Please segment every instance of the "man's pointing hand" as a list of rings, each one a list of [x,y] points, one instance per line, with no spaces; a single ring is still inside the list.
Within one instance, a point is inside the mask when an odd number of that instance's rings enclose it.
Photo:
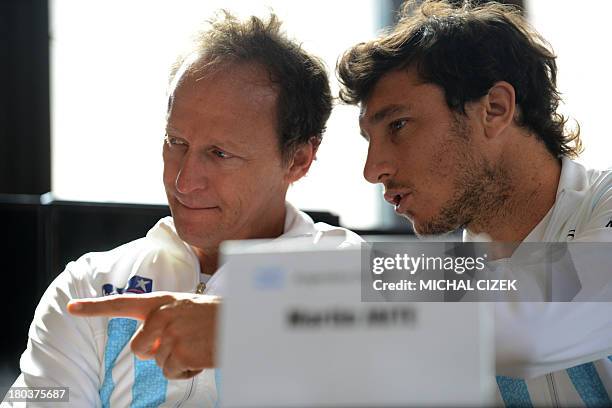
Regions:
[[[215,296],[165,292],[155,292],[141,295],[124,294],[108,296],[101,298],[73,300],[68,304],[68,311],[73,315],[87,317],[101,316],[134,318],[144,322],[131,340],[131,349],[141,359],[154,359],[168,379],[183,379],[193,377],[204,369],[214,367],[217,313],[221,299]]]

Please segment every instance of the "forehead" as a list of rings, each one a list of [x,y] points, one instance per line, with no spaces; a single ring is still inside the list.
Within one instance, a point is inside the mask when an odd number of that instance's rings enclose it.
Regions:
[[[171,95],[168,116],[168,125],[183,132],[194,132],[204,129],[234,130],[238,131],[245,127],[266,131],[276,127],[276,117],[278,90],[271,82],[266,69],[258,64],[248,63],[240,64],[227,64],[217,67],[213,70],[193,68],[183,75]]]
[[[380,78],[373,88],[368,98],[362,103],[360,117],[360,121],[363,126],[377,124],[386,117],[391,116],[397,113],[418,112],[422,113],[440,107],[440,103],[445,105],[444,93],[439,86],[425,82],[420,78],[414,68],[390,71]]]

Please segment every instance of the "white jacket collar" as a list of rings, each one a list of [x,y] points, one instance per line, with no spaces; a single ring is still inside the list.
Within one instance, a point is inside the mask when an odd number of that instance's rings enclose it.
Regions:
[[[295,208],[292,204],[286,201],[285,204],[286,211],[284,229],[284,233],[278,238],[294,237],[312,235],[314,228],[314,222],[311,217]]]
[[[554,237],[558,235],[556,230],[564,226],[580,204],[584,199],[590,186],[587,171],[582,165],[567,158],[563,158],[560,178],[556,196],[555,202],[551,210],[552,212],[549,218],[540,222],[536,227],[545,229],[543,236],[545,241],[555,241]]]
[[[146,235],[148,241],[154,246],[162,248],[177,258],[187,260],[194,264],[199,268],[199,262],[191,246],[182,240],[177,233],[172,216],[161,218],[157,223]],[[315,230],[314,221],[305,213],[296,209],[290,202],[285,202],[285,206],[286,212],[285,216],[284,233],[276,239],[303,236],[311,236]]]

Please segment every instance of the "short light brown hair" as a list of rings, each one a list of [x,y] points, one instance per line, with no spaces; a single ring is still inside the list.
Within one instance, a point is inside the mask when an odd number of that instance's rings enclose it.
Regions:
[[[281,21],[272,13],[266,21],[254,16],[242,21],[226,11],[221,11],[216,18],[207,22],[207,28],[197,35],[190,50],[179,58],[173,66],[170,75],[170,82],[174,81],[178,71],[187,59],[195,59],[205,65],[193,64],[196,69],[213,69],[227,63],[260,63],[269,73],[271,83],[278,89],[277,109],[279,140],[279,146],[283,159],[287,160],[300,145],[310,142],[313,137],[317,145],[321,141],[332,107],[332,99],[327,72],[321,60],[305,51],[301,46],[287,37],[281,30]]]

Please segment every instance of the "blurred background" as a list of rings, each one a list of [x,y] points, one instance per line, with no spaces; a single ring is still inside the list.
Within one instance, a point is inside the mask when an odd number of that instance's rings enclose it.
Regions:
[[[66,263],[85,252],[105,250],[144,235],[157,219],[168,214],[161,178],[162,170],[161,151],[165,122],[167,76],[169,67],[194,31],[217,10],[223,7],[242,17],[253,14],[264,16],[272,10],[280,17],[289,36],[301,42],[304,48],[323,58],[332,77],[332,89],[337,95],[338,86],[333,71],[339,54],[355,43],[374,37],[377,32],[393,24],[400,0],[312,0],[308,2],[233,0],[1,0],[0,7],[0,211],[4,237],[0,245],[3,263],[4,308],[9,317],[5,345],[0,351],[0,391],[3,395],[18,373],[18,359],[26,344],[27,330],[37,302],[50,281],[61,271]],[[607,76],[609,64],[607,21],[612,11],[612,3],[602,1],[562,2],[551,0],[509,1],[519,6],[557,52],[559,72],[558,83],[565,101],[560,111],[579,123],[586,149],[579,161],[590,167],[605,168],[611,166],[607,98],[612,92],[612,86]],[[380,187],[367,184],[361,175],[367,147],[357,128],[357,107],[335,106],[316,162],[306,178],[293,185],[288,198],[298,207],[309,211],[314,218],[343,225],[365,235],[410,236],[410,227],[396,217],[391,207],[382,200]]]

